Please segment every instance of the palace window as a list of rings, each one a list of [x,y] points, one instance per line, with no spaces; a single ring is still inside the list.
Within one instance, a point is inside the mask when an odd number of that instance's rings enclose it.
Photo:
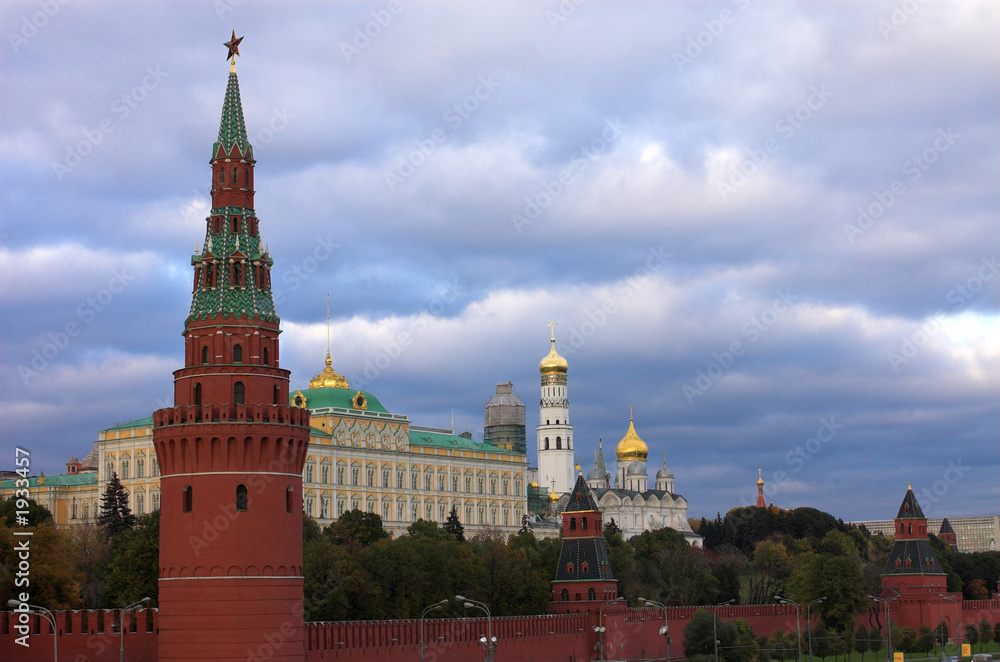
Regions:
[[[136,478],[145,478],[145,462],[144,458],[138,458],[136,466]]]
[[[418,490],[418,473],[415,471],[411,473],[411,490]]]
[[[159,477],[160,474],[157,457],[154,455],[152,458],[152,471],[151,476],[155,477]],[[157,503],[157,509],[158,507],[158,501]]]
[[[428,472],[425,474],[424,481],[424,489],[429,492],[432,488],[432,474]]]
[[[478,493],[483,494],[484,492],[485,485],[485,481],[484,477],[481,476],[477,478]]]
[[[502,494],[504,495],[508,495],[509,489],[509,479],[505,477],[502,481]]]
[[[467,475],[465,478],[465,492],[470,493],[471,493],[472,489],[472,480],[471,476]]]
[[[352,475],[351,484],[355,486],[359,485],[360,477],[360,467],[352,467]]]
[[[495,495],[497,491],[497,481],[495,477],[491,477],[490,482],[490,494]]]
[[[439,509],[439,520],[437,521],[443,522],[447,521],[446,520],[445,506],[440,504]]]
[[[84,520],[90,519],[89,518],[89,514],[90,516],[89,509],[89,505],[88,503],[84,503],[83,508],[83,516]]]
[[[314,482],[314,475],[315,465],[311,462],[306,465],[305,470],[305,482],[310,483]]]
[[[390,509],[391,505],[389,501],[384,501],[382,504],[382,517],[384,521],[389,521],[390,517]]]
[[[400,502],[397,505],[397,521],[404,521],[404,513],[405,507],[404,503]]]
[[[389,468],[384,468],[382,471],[382,486],[388,488],[391,486],[390,478],[391,474]]]
[[[121,479],[125,480],[129,479],[130,475],[130,464],[128,459],[122,459],[121,462]]]
[[[160,506],[160,494],[157,490],[152,493],[152,510],[154,511],[159,510]],[[84,509],[85,517],[87,516],[87,506],[85,505]]]
[[[503,509],[503,526],[510,526],[510,509],[506,505]]]
[[[446,488],[446,477],[443,473],[439,475],[438,484],[438,490],[443,492]]]
[[[140,493],[136,497],[136,514],[140,515],[144,515],[144,494]],[[75,503],[74,505],[74,518],[75,516]]]
[[[313,514],[313,507],[314,497],[306,497],[304,500],[304,511],[310,518]]]
[[[467,522],[471,522],[472,520],[472,507],[470,506],[466,506],[465,511],[465,521]]]
[[[430,504],[425,504],[425,521],[433,521],[432,516],[433,506]]]
[[[360,500],[358,497],[354,497],[351,502],[352,508],[352,510],[360,510]]]
[[[72,519],[76,519],[77,517],[77,504],[76,499],[74,496],[72,503],[72,516],[71,514]]]
[[[337,466],[337,483],[343,486],[345,478],[345,467],[341,466]]]
[[[452,477],[452,491],[454,492],[458,492],[459,488],[459,478],[457,474],[453,474]]]
[[[324,465],[321,469],[322,481],[323,484],[329,484],[329,467]]]
[[[375,486],[375,472],[374,468],[368,468],[366,472],[367,484],[369,486]]]
[[[244,383],[239,381],[234,384],[234,403],[238,405],[245,405],[245,387]]]
[[[329,502],[328,497],[323,496],[325,497],[321,497],[321,510],[320,517],[324,519],[328,518],[329,510]]]
[[[241,483],[236,489],[236,507],[237,511],[246,511],[248,506],[248,500],[247,487]]]
[[[414,503],[411,506],[411,520],[415,522],[419,516],[418,504]]]
[[[345,500],[342,498],[337,498],[337,517],[343,515],[345,504]]]
[[[403,489],[404,487],[405,476],[405,472],[401,470],[397,471],[397,476],[396,485],[397,489]]]
[[[481,506],[478,509],[478,521],[480,525],[485,524],[486,511],[485,507]]]

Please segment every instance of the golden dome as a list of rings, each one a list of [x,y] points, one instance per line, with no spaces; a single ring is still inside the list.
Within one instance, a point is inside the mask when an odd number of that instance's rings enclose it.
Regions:
[[[339,388],[348,388],[348,382],[346,378],[333,370],[330,352],[328,351],[326,358],[324,370],[311,380],[309,389],[330,387]]]
[[[760,486],[764,485],[764,482],[762,478],[762,470],[760,469],[757,471],[759,472],[759,476],[758,480],[756,484]]]
[[[529,487],[536,488],[540,487],[539,486],[537,482],[538,481],[533,480],[529,483]]]
[[[558,502],[560,498],[558,494],[554,491],[553,491],[548,494],[548,499],[550,503],[554,503]]]
[[[638,435],[635,430],[633,420],[630,413],[630,421],[628,430],[626,434],[619,442],[616,448],[616,455],[619,463],[624,463],[638,461],[645,462],[648,455],[648,448],[646,444]]]
[[[566,374],[568,370],[568,364],[566,360],[556,352],[554,336],[551,340],[551,345],[549,354],[540,361],[539,370],[542,375],[555,374]]]

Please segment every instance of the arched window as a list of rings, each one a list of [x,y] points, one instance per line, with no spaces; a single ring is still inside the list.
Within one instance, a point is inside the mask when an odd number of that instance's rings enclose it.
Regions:
[[[907,534],[912,534],[912,524],[908,524],[907,526],[908,530]],[[127,465],[123,465],[126,466],[127,468]],[[126,477],[128,476],[123,476]]]
[[[237,511],[246,511],[248,502],[247,489],[245,485],[241,484],[236,487],[236,507]]]
[[[269,365],[269,349],[266,347],[264,347],[262,353],[262,359],[263,365]]]
[[[76,499],[74,496],[72,503],[72,519],[76,519],[77,517],[77,504]]]
[[[243,363],[243,352],[241,344],[236,344],[233,348],[233,363]]]
[[[238,184],[238,172],[237,167],[234,166],[232,172],[232,182],[234,185]]]
[[[588,522],[586,517],[582,517],[582,530],[588,530]]]
[[[243,382],[236,382],[234,385],[234,404],[241,405],[245,404],[245,387]]]
[[[278,385],[273,386],[273,404],[278,405],[280,398],[280,389]]]
[[[224,184],[225,180],[224,179],[224,167],[220,167],[218,176],[218,180],[220,184]]]
[[[121,462],[121,478],[126,480],[130,478],[130,465],[129,460],[123,459]]]
[[[576,518],[574,517],[570,519],[570,530],[574,532],[577,528]]]
[[[588,588],[588,600],[593,601],[597,600],[596,599],[596,592],[594,588],[590,588],[589,590]]]
[[[191,486],[185,486],[182,491],[182,512],[191,512],[193,503],[192,488]]]
[[[293,490],[291,486],[286,488],[285,504],[286,502],[286,512],[291,513],[293,512]]]
[[[547,436],[544,440],[544,446],[545,450],[549,450],[550,448],[549,443],[549,439]]]
[[[136,514],[140,515],[144,515],[144,495],[140,492],[136,497]]]
[[[562,602],[569,601],[569,593],[567,589],[562,589],[560,597]]]
[[[209,363],[209,349],[207,346],[203,346],[201,352],[201,362],[203,366]]]
[[[250,185],[250,172],[249,167],[245,172],[245,185],[248,189]]]
[[[152,510],[154,511],[159,510],[160,506],[160,494],[158,491],[152,493]]]
[[[145,472],[145,463],[144,458],[137,458],[136,471],[136,478],[144,478]]]
[[[90,513],[89,503],[84,503],[83,508],[83,519],[85,520],[89,519]]]
[[[573,574],[574,572],[575,567],[573,563],[571,562],[567,564],[567,571],[569,574]]]
[[[562,437],[558,436],[556,438],[556,449],[561,449],[561,438]]]
[[[202,387],[200,383],[195,383],[194,388],[194,403],[197,407],[202,405]]]

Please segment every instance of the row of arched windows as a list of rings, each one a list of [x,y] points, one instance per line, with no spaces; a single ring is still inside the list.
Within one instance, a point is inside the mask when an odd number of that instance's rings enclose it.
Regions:
[[[246,404],[246,391],[245,384],[241,381],[236,381],[233,386],[233,393],[232,400],[235,405],[242,405]],[[203,406],[203,399],[202,386],[200,382],[195,382],[193,389],[193,404],[196,406]],[[279,385],[273,385],[272,404],[277,405],[281,404],[281,390]]]
[[[232,348],[232,363],[243,363],[243,349],[241,344],[235,344]],[[211,357],[209,347],[206,345],[201,348],[201,365],[209,365]],[[269,347],[262,347],[261,362],[264,365],[270,365]]]
[[[556,436],[555,441],[555,449],[562,449],[562,443],[561,436]],[[544,450],[550,450],[550,442],[549,437],[544,437]]]
[[[577,530],[577,521],[575,517],[571,517],[569,529],[573,531]],[[581,520],[581,529],[585,531],[588,530],[588,521],[586,517],[582,517]]]
[[[193,289],[196,290],[200,287],[213,288],[219,286],[219,267],[212,260],[205,260],[204,265],[195,266]],[[230,261],[230,272],[229,284],[235,287],[246,288],[246,269],[243,259],[235,258]],[[269,290],[271,286],[270,268],[259,262],[252,262],[254,281],[258,290]]]
[[[239,169],[237,166],[233,166],[231,172],[230,184],[238,186],[239,173]],[[218,169],[218,183],[222,185],[226,184],[226,177],[225,166],[220,165]],[[247,166],[244,170],[244,181],[243,185],[247,188],[251,188],[251,169]]]

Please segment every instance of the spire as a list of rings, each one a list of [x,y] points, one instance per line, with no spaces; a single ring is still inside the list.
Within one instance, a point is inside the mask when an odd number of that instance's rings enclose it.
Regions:
[[[595,464],[596,464],[596,467],[606,475],[608,474],[606,467],[603,452],[602,438],[599,437],[599,448]]]
[[[234,64],[230,71],[223,104],[222,114],[217,142],[213,146],[213,157],[218,156],[220,147],[226,155],[230,155],[235,144],[239,146],[239,156],[248,155],[251,150],[247,135],[240,95],[238,79]]]
[[[755,506],[762,508],[767,506],[764,498],[763,491],[764,482],[762,478],[762,470],[758,468],[758,479],[757,484],[758,494]]]
[[[327,300],[327,350],[324,370],[310,381],[310,389],[331,387],[334,388],[350,388],[346,378],[335,371],[332,367],[332,363],[330,339],[330,296],[328,293]]]

